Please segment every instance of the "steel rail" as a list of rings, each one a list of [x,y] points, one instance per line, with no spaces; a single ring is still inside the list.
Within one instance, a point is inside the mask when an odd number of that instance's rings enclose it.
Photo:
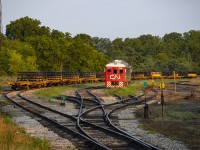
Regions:
[[[59,123],[55,120],[47,117],[37,112],[32,110],[29,108],[25,107],[21,104],[16,102],[17,101],[12,100],[12,98],[8,97],[8,94],[12,92],[10,92],[6,94],[5,97],[9,100],[16,105],[33,114],[49,122],[50,122],[55,125],[59,127],[59,129],[61,129],[70,133],[74,135],[78,135],[79,136],[85,140],[90,141],[96,148],[94,149],[99,148],[101,148],[107,150],[109,150],[109,148],[105,147],[106,146],[100,144],[94,140],[91,139],[86,136],[85,135],[71,129]],[[27,100],[27,102],[31,102],[30,103],[42,108],[46,109],[55,113],[57,113],[63,116],[68,117],[75,120],[76,122],[77,118],[66,114],[64,114],[62,113],[52,109],[45,106],[43,106],[37,103],[33,102],[29,100]],[[22,97],[20,97],[24,100],[26,100],[26,98]]]
[[[114,128],[121,133],[126,135],[130,137],[131,137],[139,142],[143,143],[150,146],[152,149],[153,150],[161,150],[161,149],[148,143],[141,140],[131,135],[123,130],[122,130],[112,123],[111,119],[110,118],[111,114],[116,111],[125,107],[127,107],[131,105],[136,105],[141,104],[146,100],[140,100],[138,97],[134,96],[133,96],[129,95],[132,97],[137,101],[134,102],[125,104],[121,106],[115,108],[108,113],[107,112],[107,117],[106,115],[108,123]],[[157,95],[155,95],[154,93],[154,95],[147,98],[147,99],[151,99],[152,98]]]
[[[110,149],[104,145],[100,143],[92,137],[87,135],[81,127],[79,123],[84,124],[82,123],[87,124],[94,127],[96,127],[99,125],[95,125],[91,123],[85,121],[81,119],[81,115],[83,114],[84,102],[83,102],[84,100],[82,96],[77,92],[77,96],[75,102],[79,104],[80,106],[79,112],[77,116],[77,117],[70,116],[76,120],[76,124],[79,129],[80,130],[81,130],[83,134],[82,134],[78,132],[74,134],[76,134],[78,133],[85,136],[90,139],[91,142],[98,147],[100,147],[104,149]],[[59,124],[58,126],[61,128],[66,130],[69,129],[68,131],[74,133],[74,130],[72,130],[56,122],[55,120],[51,119],[50,119],[50,123],[51,122],[56,125]],[[92,101],[100,105],[99,108],[105,109],[103,108],[108,106],[104,105],[103,105],[98,97],[96,97],[94,98],[98,101]],[[36,114],[36,112],[31,112],[39,116],[44,119],[46,119],[48,120],[49,118],[44,118],[46,117],[40,114]],[[126,136],[125,137],[130,139],[133,140],[132,137],[127,136],[122,134],[122,136]],[[74,101],[74,97],[69,97],[69,101],[70,100]],[[125,103],[131,100],[132,99],[130,99],[121,102]],[[48,109],[52,110],[56,113],[58,112],[50,108],[47,108]],[[113,134],[113,131],[111,130],[108,132],[111,134]],[[146,145],[147,147],[145,148],[151,149],[148,145]],[[107,114],[105,111],[104,117],[108,115]],[[42,106],[42,107],[46,109],[46,107],[47,106]],[[39,105],[38,106],[41,104],[36,103],[35,105]],[[119,104],[119,102],[116,102],[116,104]],[[101,126],[101,130],[105,130],[102,128]],[[21,98],[23,98],[25,99],[22,95]],[[119,135],[118,131],[116,134]],[[90,88],[92,87],[88,88],[86,89],[92,89]],[[61,114],[63,113],[59,112],[57,113],[61,113]],[[19,104],[18,104],[16,105],[21,105]],[[31,111],[29,110],[28,110],[26,111]],[[65,113],[64,117],[66,115]],[[33,103],[35,103],[34,101]],[[22,105],[21,107],[23,107]]]
[[[138,141],[136,142],[140,142],[151,147],[154,150],[158,150],[160,149],[150,144],[138,139],[133,136],[132,136],[126,132],[120,129],[113,124],[112,123],[109,117],[111,114],[112,113],[117,110],[122,108],[125,107],[132,105],[140,104],[144,102],[145,100],[140,100],[139,97],[145,96],[144,95],[143,93],[142,95],[135,97],[137,96],[131,96],[132,98],[136,100],[137,101],[135,101],[131,103],[125,104],[116,108],[115,108],[108,113],[106,113],[106,119],[110,125],[118,131],[123,134],[131,137],[136,140]],[[148,97],[146,97],[146,101],[147,100],[149,100],[156,96],[158,92],[154,89],[153,88],[151,89],[154,93],[154,94]],[[108,105],[104,105],[104,106],[102,104],[102,107],[107,107],[105,106],[111,105],[113,104],[108,104]],[[122,99],[122,97],[115,95],[116,96]],[[130,99],[125,100],[129,102]],[[97,99],[99,98],[94,95]],[[116,102],[119,103],[121,102]]]
[[[102,127],[93,123],[91,123],[82,119],[80,120],[88,124],[93,126],[95,128],[99,128],[97,129],[104,130],[106,132],[110,132],[110,134],[114,134],[120,136],[118,135],[123,136],[125,137],[123,138],[129,138],[127,137],[131,138],[127,140],[134,140],[135,144],[142,146],[144,146],[145,145],[150,147],[147,147],[153,150],[161,150],[161,149],[154,146],[150,144],[138,139],[124,131],[120,129],[113,124],[112,123],[109,117],[109,116],[112,112],[118,110],[116,109],[121,109],[121,108],[136,104],[140,104],[145,101],[143,100],[138,101],[137,97],[136,99],[137,101],[129,103],[126,103],[116,108],[115,108],[108,113],[106,115],[106,120],[111,126],[111,127],[115,129],[116,131],[115,131],[105,128]],[[92,108],[86,112],[85,111],[82,115],[86,113],[88,113],[96,109],[101,108],[101,106],[97,106],[93,108]],[[106,108],[106,106],[110,106],[113,104],[107,104],[109,105],[105,105]],[[118,101],[117,103],[113,103],[115,104],[119,104]],[[129,99],[126,101],[130,101],[130,99]],[[119,132],[116,132],[117,130]]]
[[[80,131],[86,136],[90,139],[93,140],[101,145],[103,145],[103,144],[99,142],[85,132],[83,128],[81,127],[80,123],[81,119],[80,118],[83,110],[83,106],[84,104],[82,95],[78,92],[80,92],[80,90],[77,90],[76,93],[77,97],[79,97],[81,101],[81,104],[79,113],[77,119],[77,126]]]
[[[80,109],[77,119],[77,123],[76,123],[79,130],[86,136],[93,141],[95,141],[95,143],[97,143],[103,147],[107,149],[111,149],[107,147],[106,146],[99,142],[89,135],[84,131],[80,124],[81,119],[80,119],[83,109],[83,105],[84,105],[83,101],[83,97],[82,96],[79,92],[81,90],[77,90],[76,93],[77,97],[79,97],[81,101],[81,104]]]
[[[108,134],[109,133],[111,134],[109,135],[114,135],[121,139],[125,141],[129,141],[129,143],[132,142],[136,145],[141,147],[141,146],[146,149],[152,149],[153,146],[149,146],[147,143],[143,142],[140,141],[142,140],[137,140],[137,139],[130,136],[127,136],[126,134],[114,131],[110,129],[105,128],[97,125],[93,123],[91,123],[82,119],[81,117],[80,120],[80,121],[86,123],[91,126],[93,126],[96,130],[98,127],[98,129],[102,131],[102,130]],[[100,101],[100,100],[97,96],[92,93],[88,91],[88,93],[89,93],[94,96],[97,101],[100,102],[100,106],[97,106],[90,109],[83,113],[82,114],[81,116],[94,110],[101,108],[103,112],[104,116],[103,114],[102,119],[103,117],[105,121],[107,117],[106,118],[107,114],[107,113],[104,108],[105,104],[104,106]],[[94,137],[92,137],[83,130],[85,129],[82,129],[83,131],[88,137],[92,138]],[[115,102],[117,103],[113,103],[115,104],[119,104],[119,102]],[[125,103],[122,101],[121,101],[121,102]],[[127,105],[126,103],[125,105]]]

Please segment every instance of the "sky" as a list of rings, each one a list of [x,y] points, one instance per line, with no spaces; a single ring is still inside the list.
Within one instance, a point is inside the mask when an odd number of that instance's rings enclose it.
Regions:
[[[2,0],[2,11],[3,31],[5,35],[6,25],[15,20],[27,16],[41,21],[41,26],[47,26],[51,29],[58,30],[64,32],[69,32],[73,37],[78,34],[82,33],[90,35],[91,37],[108,38],[112,40],[116,38],[138,38],[140,35],[149,34],[162,37],[166,34],[173,32],[182,33],[192,30],[200,30],[200,0]]]

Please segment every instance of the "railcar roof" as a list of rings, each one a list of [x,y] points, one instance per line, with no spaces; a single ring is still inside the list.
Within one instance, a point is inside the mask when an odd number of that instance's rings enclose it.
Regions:
[[[106,67],[122,67],[131,68],[131,66],[129,64],[122,60],[114,60],[114,61],[106,65]]]

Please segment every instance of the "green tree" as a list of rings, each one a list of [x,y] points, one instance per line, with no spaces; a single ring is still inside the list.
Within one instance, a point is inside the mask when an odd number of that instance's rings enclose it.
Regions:
[[[0,69],[2,69],[3,74],[9,74],[11,75],[16,74],[17,71],[25,71],[27,70],[32,71],[37,70],[35,51],[29,43],[26,43],[15,40],[4,40],[2,49],[0,53],[1,57],[0,58]],[[32,66],[29,65],[30,62]]]
[[[50,37],[51,33],[51,32],[49,27],[41,26],[39,30],[39,34],[37,35],[43,36],[41,35],[45,35],[49,37]]]
[[[36,62],[37,62],[37,60],[36,56],[26,56],[28,57],[24,60],[23,64],[24,63],[23,65],[24,67],[23,71],[29,71],[33,72],[34,71],[38,71],[38,66]]]
[[[111,43],[110,39],[106,38],[102,38],[94,37],[93,40],[93,44],[94,48],[101,52],[106,53],[104,54],[108,54],[108,52],[112,50],[112,41]]]
[[[56,40],[53,40],[52,43],[51,55],[49,58],[51,61],[50,63],[52,64],[52,69],[56,71],[65,71],[64,66],[65,63],[67,59],[70,59],[68,55],[68,47],[69,47],[71,43],[70,43],[63,37],[64,38],[60,38]]]
[[[174,55],[174,58],[178,58],[176,57],[179,56],[185,53],[182,53],[184,49],[184,40],[182,36],[182,34],[174,32],[171,33],[167,34],[166,33],[162,39],[166,44],[166,48],[168,52]]]
[[[113,47],[113,49],[118,50],[123,50],[124,44],[124,42],[122,38],[118,38],[114,39],[112,43]]]
[[[141,69],[142,67],[141,71],[148,72],[154,71],[158,71],[158,66],[156,66],[156,63],[154,58],[150,55],[148,55],[143,63],[140,64]]]
[[[153,36],[149,34],[147,35],[142,35],[138,38],[142,44],[142,47],[144,48],[141,48],[143,56],[148,55],[152,55],[154,58],[157,54],[158,52],[159,54],[160,48],[160,43],[161,39],[157,36]]]
[[[71,45],[72,41],[68,39],[65,38],[65,36],[58,34],[56,34],[60,32],[55,31],[54,32],[56,36],[53,38],[52,38],[45,36],[30,37],[28,40],[33,46],[36,49],[37,63],[39,67],[39,70],[44,71],[66,71],[64,67],[65,63],[70,59],[68,53],[68,47]]]
[[[46,71],[94,71],[101,72],[107,62],[116,59],[121,59],[127,62],[132,66],[134,71],[177,71],[200,71],[200,31],[192,30],[183,34],[174,32],[166,34],[162,38],[148,34],[139,36],[138,38],[125,38],[125,41],[121,38],[117,38],[112,41],[107,38],[92,37],[86,34],[77,34],[73,39],[70,33],[66,32],[64,33],[57,30],[51,30],[49,27],[41,26],[41,21],[27,17],[23,17],[12,22],[6,26],[6,39],[4,36],[2,48],[0,52],[0,74],[16,74],[17,70],[26,70],[31,71],[35,70]],[[20,65],[24,65],[20,69]]]
[[[169,56],[165,53],[158,53],[157,55],[157,59],[161,62],[166,63],[169,61]]]
[[[0,52],[0,57],[1,55],[0,60],[0,75],[7,75],[8,73],[9,65],[8,67],[8,63],[9,59],[8,61],[9,55],[7,49],[4,47],[3,46]]]
[[[52,39],[54,39],[65,38],[65,34],[60,31],[56,30],[52,30],[51,35]]]
[[[24,71],[38,71],[37,68],[36,61],[36,57],[32,56],[28,56],[27,58],[23,59],[23,56],[19,53],[18,53],[14,50],[12,50],[7,53],[9,53],[9,57],[8,61],[9,69],[8,68],[9,73],[13,75],[17,75],[17,72]]]
[[[35,50],[36,51],[36,55],[38,68],[40,71],[53,71],[52,66],[52,62],[51,58],[54,57],[52,53],[51,54],[52,46],[52,39],[49,37],[45,35],[41,36],[32,36],[28,38],[27,37],[27,42],[29,42]]]
[[[39,20],[28,18],[30,17],[23,17],[25,18],[21,18],[14,21],[10,21],[12,22],[6,26],[6,35],[8,39],[14,39],[22,41],[26,41],[25,40],[26,37],[38,35],[42,31],[40,26],[41,22]]]
[[[12,51],[7,52],[9,53],[9,61],[8,59],[9,70],[8,70],[10,74],[15,75],[18,73],[16,72],[23,71],[24,71],[24,64],[25,64],[22,58],[22,55],[21,54],[16,52],[17,51],[10,50]]]
[[[93,46],[93,41],[92,37],[86,34],[77,34],[74,38],[74,40],[78,41],[79,40],[88,45]]]
[[[104,67],[107,62],[103,53],[99,52],[92,47],[79,40],[76,40],[69,46],[68,51],[68,59],[65,64],[66,71],[81,71],[79,72],[86,71],[93,71],[102,72]]]
[[[72,42],[73,39],[70,33],[68,32],[65,33],[65,38],[68,42]]]
[[[195,62],[199,63],[200,66],[200,31],[196,31],[192,30],[191,31],[184,33],[185,45],[185,51],[186,53],[190,53],[192,57],[192,60]]]

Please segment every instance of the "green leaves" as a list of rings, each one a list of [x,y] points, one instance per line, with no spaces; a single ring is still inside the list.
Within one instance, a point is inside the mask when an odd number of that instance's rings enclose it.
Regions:
[[[10,24],[6,26],[6,34],[7,38],[12,39],[16,39],[21,41],[25,41],[25,38],[31,36],[33,36],[39,34],[40,30],[39,24],[40,26],[41,22],[40,21],[35,19],[35,20],[28,17],[24,17],[24,18],[17,19],[16,21],[11,21],[11,23]]]
[[[69,46],[68,50],[68,54],[69,58],[70,58],[65,65],[66,70],[69,71],[88,71],[103,72],[104,67],[107,62],[103,53],[99,52],[89,45],[87,45],[81,41],[75,41],[74,43]]]
[[[122,38],[117,38],[112,41],[107,38],[92,37],[86,34],[78,34],[73,38],[69,32],[64,33],[60,31],[52,29],[52,31],[49,27],[41,26],[41,21],[27,17],[23,17],[12,22],[6,26],[6,37],[3,41],[2,49],[0,52],[0,74],[16,74],[17,71],[89,71],[102,72],[106,64],[110,61],[116,59],[121,59],[129,63],[132,67],[133,71],[174,71],[172,70],[181,71],[200,71],[200,31],[196,31],[192,30],[183,34],[173,32],[165,35],[161,38],[157,36],[153,36],[149,34],[141,36],[137,38],[127,38],[123,40]]]
[[[8,60],[9,64],[9,69],[8,71],[12,74],[16,75],[18,71],[22,71],[24,69],[22,68],[24,63],[23,62],[21,54],[20,54],[15,51],[11,50],[10,52],[9,50],[9,56],[10,56]]]
[[[35,55],[36,53],[35,51],[30,44],[21,42],[16,40],[4,40],[3,43],[3,47],[1,51],[0,52],[1,57],[0,58],[0,67],[1,73],[5,75],[5,74],[16,75],[17,72],[20,71],[37,71],[38,69],[38,67],[36,63],[37,60]]]
[[[37,71],[36,58],[35,56],[28,56],[28,57],[23,59],[23,57],[19,52],[18,54],[15,50],[11,50],[7,53],[9,53],[8,65],[9,67],[8,71],[12,74],[15,75],[18,73],[16,72],[23,71]]]

